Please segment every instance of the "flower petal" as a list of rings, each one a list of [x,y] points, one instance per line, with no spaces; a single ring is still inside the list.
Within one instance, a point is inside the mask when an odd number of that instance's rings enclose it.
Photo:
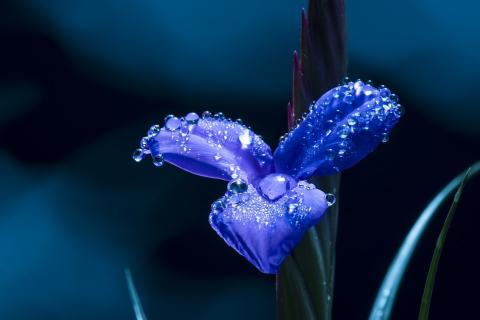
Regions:
[[[151,154],[155,164],[160,166],[165,161],[197,175],[226,180],[239,177],[252,182],[269,173],[273,170],[273,160],[270,147],[257,135],[242,124],[225,119],[223,114],[218,114],[213,117],[208,113],[201,118],[191,112],[186,117],[180,119],[170,115],[166,118],[164,127],[154,126],[149,130],[148,136],[143,138],[141,142],[141,147],[134,155],[134,159],[141,159],[144,154]]]
[[[223,197],[212,204],[212,209],[209,220],[212,227],[226,242],[262,272],[272,274],[276,273],[284,259],[289,254],[302,238],[306,230],[318,222],[329,205],[326,200],[326,195],[312,184],[302,181],[296,184],[292,177],[288,177],[289,182],[293,181],[294,184],[289,186],[283,196],[273,202],[270,197],[250,184],[244,188],[244,192],[236,193],[232,191],[232,187]],[[276,173],[266,177],[269,190],[275,189],[273,179],[278,182],[278,189],[284,189],[284,180],[275,178]]]
[[[303,121],[284,138],[280,143],[274,154],[276,171],[294,176],[297,179],[305,179],[314,175],[326,176],[346,169],[354,165],[375,149],[380,142],[386,142],[390,131],[398,121],[403,112],[403,108],[397,102],[397,98],[385,87],[378,89],[359,80],[332,89],[322,96],[310,109],[310,113],[304,117]]]

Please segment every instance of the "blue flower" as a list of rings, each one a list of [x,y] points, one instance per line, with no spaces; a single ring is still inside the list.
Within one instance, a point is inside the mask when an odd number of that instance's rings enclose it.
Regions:
[[[310,107],[310,112],[302,118],[299,124],[283,137],[273,155],[270,148],[260,137],[240,122],[226,119],[222,113],[212,115],[206,111],[201,117],[194,113],[189,113],[183,118],[167,116],[163,127],[156,125],[151,127],[132,157],[139,162],[149,153],[157,167],[166,162],[197,175],[229,181],[226,193],[212,204],[209,222],[214,230],[232,247],[264,273],[276,273],[285,258],[299,242],[307,230],[318,222],[326,210],[335,200],[334,195],[325,193],[306,181],[310,177],[334,174],[355,165],[382,142],[386,142],[390,131],[398,121],[403,111],[395,96],[385,87],[377,88],[359,81],[346,83],[330,90]]]

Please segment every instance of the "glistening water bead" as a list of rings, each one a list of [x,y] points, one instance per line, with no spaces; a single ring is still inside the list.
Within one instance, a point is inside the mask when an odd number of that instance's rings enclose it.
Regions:
[[[194,124],[198,123],[200,117],[195,113],[193,112],[189,113],[185,116],[186,123],[187,122],[189,124]]]
[[[164,159],[162,155],[160,154],[153,157],[153,164],[158,167],[159,167],[163,166],[164,162]]]
[[[296,184],[293,178],[283,174],[278,174],[274,173],[267,176],[260,181],[258,185],[258,190],[262,197],[270,201],[275,201],[279,199],[284,196],[287,192],[293,188]]]
[[[229,182],[227,187],[228,191],[229,191],[234,194],[243,193],[247,191],[248,187],[247,183],[243,180],[238,178],[239,179],[234,179]]]
[[[174,131],[181,127],[181,120],[174,116],[168,118],[165,123],[165,128],[170,131]]]
[[[134,150],[134,151],[132,155],[133,160],[137,162],[139,162],[143,160],[144,156],[143,150],[141,149],[138,149]]]
[[[148,131],[147,134],[149,138],[153,137],[159,133],[160,131],[160,126],[158,125],[152,125]]]
[[[211,206],[211,209],[213,213],[217,214],[222,212],[223,211],[225,207],[225,203],[221,200],[223,199],[218,199],[220,200],[216,200]]]
[[[335,195],[330,193],[326,193],[325,195],[325,199],[327,203],[328,206],[332,206],[336,201],[336,199]]]

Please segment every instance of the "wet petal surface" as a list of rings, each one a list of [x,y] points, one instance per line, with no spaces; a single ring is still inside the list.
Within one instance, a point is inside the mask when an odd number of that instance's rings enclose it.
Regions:
[[[339,86],[327,92],[311,107],[309,112],[298,126],[288,133],[280,143],[274,154],[276,171],[291,175],[297,179],[305,179],[314,175],[324,176],[333,174],[353,166],[371,152],[382,142],[388,141],[388,135],[392,128],[399,120],[403,112],[402,106],[397,103],[397,98],[386,88],[376,88],[361,81],[355,81]]]
[[[319,221],[329,204],[327,200],[329,196],[305,181],[300,181],[297,185],[291,177],[284,179],[284,175],[274,175],[266,176],[267,183],[259,182],[259,187],[255,188],[252,184],[248,184],[244,181],[244,187],[242,192],[235,192],[239,188],[232,189],[230,183],[227,193],[221,198],[213,203],[210,218],[210,223],[214,230],[232,247],[260,270],[265,273],[273,274],[277,272],[285,257],[289,254],[302,238],[308,229]],[[263,185],[267,189],[266,193],[259,188]],[[286,186],[285,181],[294,183]],[[271,194],[277,200],[272,201]]]
[[[133,156],[135,160],[140,161],[145,155],[150,154],[155,165],[161,166],[164,161],[172,164],[192,173],[202,176],[226,180],[239,177],[251,182],[255,181],[273,171],[273,160],[270,147],[260,137],[242,124],[224,118],[223,114],[217,114],[213,116],[206,112],[202,118],[194,113],[189,113],[183,118],[178,118],[174,116],[168,116],[163,127],[157,125],[151,127],[146,137],[142,138],[139,149],[135,151]]]

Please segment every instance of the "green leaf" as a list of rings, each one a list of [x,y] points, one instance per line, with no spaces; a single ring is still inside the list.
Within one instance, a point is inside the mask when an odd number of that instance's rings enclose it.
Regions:
[[[147,320],[147,319],[145,315],[141,304],[140,299],[136,290],[130,270],[128,269],[129,268],[125,269],[125,275],[130,296],[133,308],[135,314],[136,320]]]
[[[386,274],[379,290],[368,320],[384,320],[389,319],[398,291],[400,285],[407,267],[410,261],[420,239],[429,223],[438,211],[441,206],[448,198],[460,185],[465,175],[465,171],[457,176],[444,187],[434,198],[423,211],[409,232],[393,260]],[[471,178],[480,172],[480,162],[476,162],[471,168]]]
[[[471,167],[466,173],[464,177],[460,186],[457,191],[441,230],[437,240],[434,252],[429,269],[428,273],[422,298],[420,310],[418,320],[427,320],[429,314],[431,299],[437,271],[440,258],[444,245],[448,231],[454,216],[463,191],[464,187],[470,176]]]

